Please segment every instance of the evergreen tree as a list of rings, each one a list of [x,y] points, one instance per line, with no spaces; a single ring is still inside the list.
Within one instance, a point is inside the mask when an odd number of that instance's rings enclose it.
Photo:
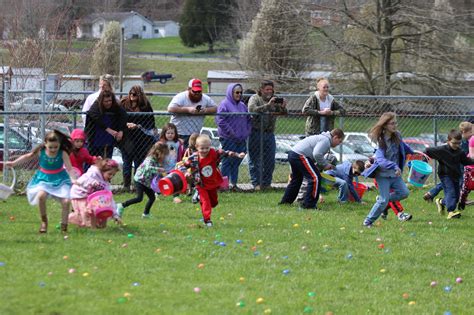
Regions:
[[[180,21],[180,36],[185,46],[192,47],[207,44],[209,53],[214,53],[214,42],[223,40],[233,33],[232,11],[236,6],[234,0],[186,0],[184,6],[182,15]]]

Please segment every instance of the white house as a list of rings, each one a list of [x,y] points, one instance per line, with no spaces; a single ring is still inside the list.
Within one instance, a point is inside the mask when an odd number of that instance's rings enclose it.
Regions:
[[[128,12],[102,13],[94,13],[87,16],[78,22],[76,28],[77,38],[101,38],[107,24],[113,21],[119,22],[124,31],[124,35],[125,39],[137,38],[146,39],[175,36],[179,36],[179,25],[173,21],[157,21],[153,22],[144,16],[134,11]]]
[[[81,20],[79,22],[76,29],[77,34],[77,38],[101,38],[107,24],[113,21],[119,22],[124,31],[124,35],[125,39],[138,38],[146,39],[153,38],[153,22],[136,12],[132,11],[130,12],[102,13],[94,13],[87,16]]]
[[[171,20],[167,20],[165,21],[154,21],[153,32],[153,36],[154,38],[167,37],[172,37],[179,36],[179,24]]]

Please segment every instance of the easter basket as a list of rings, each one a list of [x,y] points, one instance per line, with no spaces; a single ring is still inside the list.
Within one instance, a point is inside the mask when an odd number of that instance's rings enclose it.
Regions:
[[[10,168],[12,171],[13,176],[11,185],[9,186],[5,185],[4,183],[0,183],[0,199],[6,200],[10,195],[14,193],[14,189],[16,182],[16,173],[14,168]]]

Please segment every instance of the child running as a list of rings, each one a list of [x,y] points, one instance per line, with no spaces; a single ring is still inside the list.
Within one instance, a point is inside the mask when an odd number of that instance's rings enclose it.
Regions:
[[[404,199],[408,197],[409,191],[401,176],[405,163],[406,154],[416,154],[408,145],[404,143],[400,134],[397,129],[397,117],[395,113],[391,112],[385,112],[379,119],[369,132],[369,136],[374,142],[378,143],[378,147],[375,152],[375,159],[373,164],[361,174],[366,177],[375,177],[378,185],[379,194],[374,205],[362,224],[370,228],[375,221],[381,216],[390,201],[396,201]]]
[[[39,233],[47,233],[48,225],[46,202],[48,196],[58,199],[62,207],[61,232],[67,232],[69,208],[70,203],[69,201],[71,185],[77,179],[72,168],[69,156],[72,148],[72,144],[69,138],[58,130],[47,132],[44,143],[38,146],[28,153],[19,157],[13,161],[6,162],[6,165],[12,167],[31,160],[35,158],[39,158],[39,169],[35,172],[26,189],[28,201],[31,205],[38,205],[41,218],[41,223]]]
[[[185,160],[191,156],[193,155],[193,153],[197,152],[196,147],[196,139],[200,135],[196,133],[192,133],[188,141],[188,146],[184,153],[183,158],[183,160]],[[199,194],[196,188],[195,189],[194,181],[190,181],[192,182],[188,185],[188,196],[192,196],[192,203],[195,203],[194,204],[199,202]]]
[[[119,170],[119,165],[115,160],[109,159],[99,159],[94,165],[90,166],[86,173],[83,174],[72,186],[70,194],[72,206],[74,211],[69,214],[69,223],[77,225],[81,227],[102,228],[106,227],[106,220],[98,220],[91,208],[87,208],[87,197],[91,194],[97,191],[104,190],[111,191],[110,181]]]
[[[184,148],[183,143],[178,137],[178,133],[176,125],[172,123],[167,123],[162,129],[159,141],[167,145],[169,149],[169,153],[166,157],[164,161],[164,166],[166,174],[175,169],[177,163],[181,161],[183,157],[184,153]],[[180,203],[183,201],[179,198],[179,194],[175,194],[173,200],[174,203]]]
[[[95,163],[97,157],[91,156],[88,150],[84,146],[86,140],[86,136],[85,132],[81,129],[74,129],[71,133],[71,137],[73,145],[72,147],[72,151],[70,155],[71,164],[75,171],[78,172],[77,176],[83,175],[84,171],[84,164],[91,165]]]
[[[146,203],[142,218],[147,219],[151,217],[150,210],[156,198],[154,192],[151,187],[151,183],[154,177],[165,171],[164,166],[164,162],[169,152],[168,144],[158,142],[153,145],[143,163],[138,168],[134,176],[136,191],[136,197],[125,202],[117,204],[117,211],[120,218],[123,216],[124,209],[133,204],[140,203],[143,199],[144,192],[148,197],[148,202]]]
[[[184,167],[190,167],[196,180],[196,187],[199,193],[201,209],[205,227],[212,227],[213,223],[211,220],[212,208],[215,208],[218,204],[218,190],[222,182],[222,176],[218,168],[219,163],[221,158],[226,156],[244,158],[246,153],[238,153],[230,151],[216,150],[211,147],[211,141],[208,135],[200,135],[196,140],[196,152],[184,162]]]
[[[438,176],[440,179],[444,193],[444,198],[435,201],[440,214],[444,214],[446,208],[447,208],[448,214],[447,219],[457,218],[461,218],[461,211],[455,210],[460,196],[460,180],[463,174],[461,170],[462,165],[474,165],[474,160],[468,157],[461,149],[462,134],[459,130],[452,129],[448,134],[448,139],[447,144],[441,146],[428,148],[425,151],[428,156],[437,160],[439,164],[438,171]]]

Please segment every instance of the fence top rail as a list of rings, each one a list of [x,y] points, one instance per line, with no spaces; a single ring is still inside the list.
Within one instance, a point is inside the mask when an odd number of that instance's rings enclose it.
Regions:
[[[335,95],[332,95],[336,98],[366,99],[474,99],[474,95],[466,96],[423,96],[401,95],[352,95],[339,94]],[[46,90],[45,93],[48,94],[91,94],[97,92],[96,90],[92,91],[68,91]],[[173,96],[183,91],[175,92],[154,92],[146,91],[145,94],[149,96]],[[37,93],[39,94],[43,91],[40,89],[36,89],[22,90],[12,89],[8,91],[11,93]],[[309,97],[307,96],[314,92],[302,94],[278,93],[278,96],[289,97]],[[209,96],[213,96],[222,97],[227,95],[224,93],[205,93]],[[115,92],[115,94],[120,95],[127,95],[129,92]]]

